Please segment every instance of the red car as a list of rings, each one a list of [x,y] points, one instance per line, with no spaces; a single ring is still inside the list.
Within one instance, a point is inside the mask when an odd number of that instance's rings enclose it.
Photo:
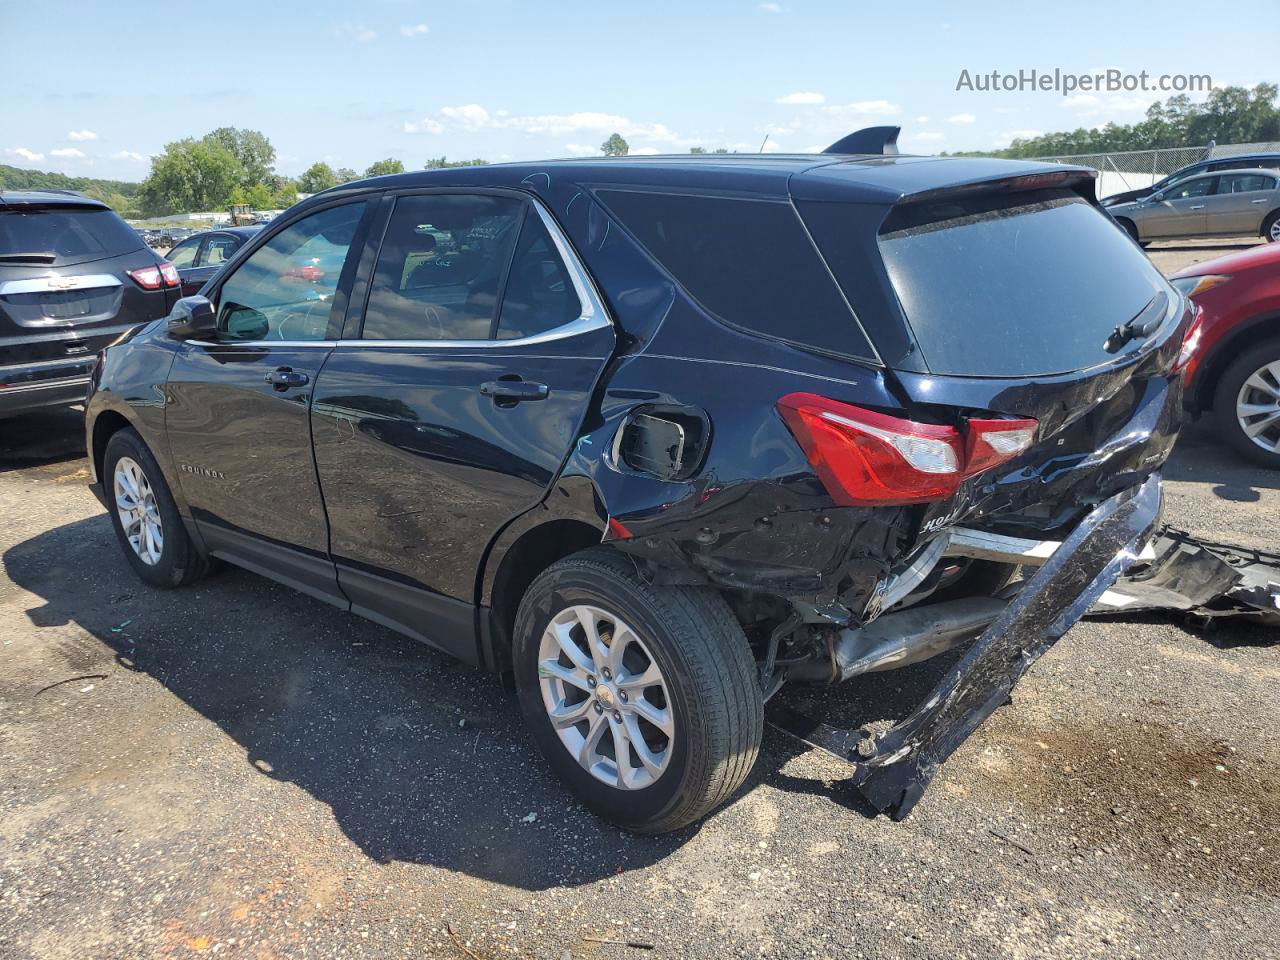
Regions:
[[[1203,309],[1199,348],[1185,371],[1186,402],[1194,413],[1212,409],[1224,436],[1241,454],[1264,466],[1280,468],[1280,244],[1264,244],[1241,252],[1196,264],[1175,274],[1171,282]]]

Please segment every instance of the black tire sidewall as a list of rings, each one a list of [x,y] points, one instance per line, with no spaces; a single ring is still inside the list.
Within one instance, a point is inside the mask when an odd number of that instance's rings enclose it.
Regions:
[[[535,743],[549,764],[580,800],[607,819],[629,829],[644,829],[647,824],[660,820],[678,803],[689,779],[691,739],[701,727],[701,715],[692,699],[692,691],[684,679],[687,674],[668,635],[669,628],[644,597],[624,582],[587,567],[569,566],[535,582],[518,611],[513,643],[513,667],[521,710]],[[581,767],[564,746],[545,712],[537,671],[538,644],[551,618],[573,605],[593,605],[617,615],[640,636],[662,672],[676,729],[669,766],[655,784],[638,790],[622,790],[604,784]]]
[[[1230,444],[1240,454],[1258,465],[1274,469],[1280,469],[1280,454],[1269,453],[1256,445],[1243,431],[1236,414],[1236,398],[1245,381],[1267,362],[1280,360],[1280,339],[1271,339],[1250,348],[1230,365],[1219,378],[1214,395],[1214,411],[1219,427]]]
[[[107,499],[111,522],[126,558],[135,573],[146,582],[159,587],[172,587],[180,585],[186,580],[188,567],[194,558],[190,542],[176,505],[160,467],[139,435],[131,427],[117,432],[109,439],[103,458],[102,485]],[[115,502],[114,479],[116,465],[123,456],[133,459],[143,471],[153,491],[162,525],[164,542],[159,561],[153,565],[144,563],[128,543]]]
[[[1273,226],[1280,218],[1280,210],[1271,214],[1266,220],[1263,225],[1262,232],[1262,237],[1268,242],[1276,242],[1276,238],[1272,236],[1271,230]]]

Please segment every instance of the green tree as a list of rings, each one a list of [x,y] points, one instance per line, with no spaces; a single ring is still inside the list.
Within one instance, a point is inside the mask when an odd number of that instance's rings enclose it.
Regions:
[[[355,181],[361,177],[353,168],[341,167],[335,171],[335,177],[338,184]]]
[[[241,168],[235,156],[222,143],[187,138],[166,145],[163,153],[152,158],[152,169],[140,190],[140,206],[147,216],[221,209],[226,205],[233,189],[241,185]]]
[[[259,131],[229,127],[221,127],[204,136],[205,141],[222,145],[235,157],[240,167],[240,183],[247,187],[261,183],[267,183],[273,174],[276,152],[267,137]]]
[[[258,183],[242,189],[244,198],[241,202],[248,204],[252,210],[261,210],[272,209],[277,206],[271,189],[266,183]]]
[[[364,176],[371,177],[402,173],[404,172],[404,165],[400,160],[389,158],[372,163],[366,170]]]
[[[700,146],[690,147],[690,154],[697,155],[703,155],[708,153],[705,147]]]
[[[286,181],[274,190],[272,206],[281,209],[287,208],[298,202],[299,184],[293,181]]]
[[[317,162],[310,167],[299,177],[297,186],[300,191],[306,193],[317,193],[335,186],[339,181],[334,171],[327,163]]]
[[[441,169],[480,166],[488,165],[488,161],[479,158],[468,160],[452,161],[448,160],[446,156],[443,155],[437,158],[428,158],[425,165],[424,169]]]
[[[609,137],[601,146],[601,150],[605,156],[627,156],[629,151],[629,146],[623,137],[618,133],[614,132]]]

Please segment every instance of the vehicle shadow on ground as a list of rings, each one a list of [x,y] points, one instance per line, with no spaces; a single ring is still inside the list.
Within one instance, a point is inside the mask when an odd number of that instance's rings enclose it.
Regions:
[[[118,668],[149,675],[236,741],[255,774],[294,784],[331,808],[338,826],[367,856],[379,862],[403,861],[433,865],[530,890],[587,883],[665,859],[698,832],[696,826],[654,839],[629,836],[597,819],[570,798],[537,754],[523,727],[517,706],[500,678],[471,669],[408,639],[248,573],[228,568],[188,590],[158,591],[139,582],[125,565],[105,515],[56,527],[9,549],[1,560],[10,581],[39,598],[25,612],[37,628],[77,624],[113,651]],[[845,684],[839,690],[783,691],[791,707],[826,711],[825,720],[853,725],[908,711],[947,664],[940,661],[922,671],[906,670]],[[808,779],[781,772],[791,757],[809,749],[779,730],[767,728],[762,757],[738,798],[765,782],[787,791],[819,794],[866,816],[875,816],[837,772],[834,779]],[[143,740],[165,735],[148,717],[136,734]],[[67,659],[67,677],[84,672],[83,665]]]
[[[1172,455],[1162,472],[1166,480],[1212,484],[1212,493],[1221,499],[1245,503],[1258,502],[1261,498],[1260,490],[1280,490],[1280,471],[1269,470],[1249,462],[1220,439],[1212,415],[1206,415],[1183,427]]]

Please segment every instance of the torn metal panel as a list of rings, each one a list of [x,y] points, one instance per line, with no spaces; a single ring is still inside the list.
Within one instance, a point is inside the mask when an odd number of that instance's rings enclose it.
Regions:
[[[920,798],[942,761],[1002,703],[1029,666],[1066,632],[1135,560],[1158,517],[1161,500],[1160,477],[1154,474],[1141,485],[1113,496],[1094,509],[1048,560],[913,713],[875,739],[869,756],[858,758],[853,780],[860,793],[877,809],[901,820]]]
[[[1183,531],[1166,527],[1152,542],[1153,557],[1149,563],[1135,566],[1101,597],[1089,612],[1091,616],[1159,610],[1176,610],[1207,618],[1228,617],[1247,617],[1269,625],[1280,626],[1280,555],[1254,550],[1250,548],[1199,539]]]

